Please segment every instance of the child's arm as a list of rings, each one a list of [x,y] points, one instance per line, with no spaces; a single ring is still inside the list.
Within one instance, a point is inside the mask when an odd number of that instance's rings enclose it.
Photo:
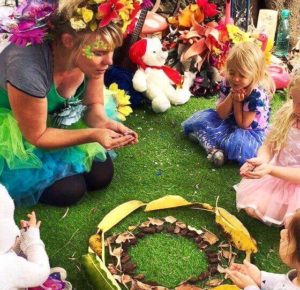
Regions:
[[[221,119],[226,119],[232,113],[233,109],[233,104],[232,93],[229,93],[229,94],[225,99],[221,100],[217,103],[216,110],[216,111]]]
[[[235,120],[238,126],[243,129],[247,129],[250,126],[254,119],[256,114],[256,112],[249,112],[243,111],[243,103],[239,101],[233,101],[233,109]]]
[[[27,260],[23,258],[18,258],[18,264],[15,268],[19,270],[15,273],[17,283],[16,286],[21,288],[26,287],[32,287],[41,285],[48,277],[50,273],[50,269],[49,260],[45,248],[44,244],[40,238],[40,232],[39,230],[40,222],[37,222],[36,217],[34,212],[28,215],[30,221],[26,222],[22,221],[23,225],[27,224],[27,226],[21,231],[20,244],[21,249],[26,256]]]

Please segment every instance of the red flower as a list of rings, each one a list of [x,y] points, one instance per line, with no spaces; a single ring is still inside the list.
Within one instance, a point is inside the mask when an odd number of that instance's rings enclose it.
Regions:
[[[99,27],[103,27],[108,25],[110,22],[119,18],[119,10],[123,8],[125,6],[121,3],[119,3],[119,0],[110,0],[105,3],[98,6],[98,13],[100,14],[101,18],[101,20],[99,24]]]
[[[212,17],[216,16],[219,12],[217,9],[217,5],[212,3],[208,3],[208,0],[197,0],[197,3],[200,8],[201,6],[206,17]]]

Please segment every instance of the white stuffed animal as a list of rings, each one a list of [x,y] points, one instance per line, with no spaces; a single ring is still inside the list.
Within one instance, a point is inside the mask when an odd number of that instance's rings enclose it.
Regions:
[[[129,51],[129,56],[132,62],[138,65],[138,68],[133,77],[133,86],[135,90],[144,93],[152,102],[152,108],[156,113],[164,112],[170,108],[171,104],[176,105],[181,105],[187,102],[190,98],[191,94],[189,89],[193,82],[195,75],[190,72],[185,72],[183,78],[176,70],[164,65],[168,55],[163,49],[161,42],[159,38],[145,38],[138,41],[132,45]]]

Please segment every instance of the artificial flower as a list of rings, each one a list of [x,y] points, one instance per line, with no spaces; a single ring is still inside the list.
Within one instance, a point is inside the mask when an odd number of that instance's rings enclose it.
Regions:
[[[83,20],[78,18],[72,17],[70,20],[71,27],[75,30],[78,31],[86,28],[86,24]]]
[[[89,23],[93,18],[94,16],[94,12],[91,10],[87,8],[83,7],[81,13],[82,11],[82,17],[85,23]]]
[[[197,0],[197,2],[198,6],[202,8],[204,13],[206,17],[212,17],[216,16],[219,12],[217,9],[217,5],[213,3],[208,3],[208,0]]]
[[[235,45],[236,44],[242,42],[246,42],[250,40],[249,34],[241,30],[236,26],[232,24],[228,24],[227,26],[227,30],[229,35],[229,37]]]
[[[125,5],[121,3],[120,0],[110,0],[105,3],[99,5],[98,10],[99,15],[100,13],[101,19],[99,26],[100,28],[106,26],[112,21],[119,19],[119,12],[124,6]]]
[[[133,111],[130,105],[131,104],[130,100],[130,96],[126,94],[124,90],[119,89],[117,84],[116,83],[112,83],[109,87],[109,89],[113,94],[113,96],[117,106],[118,118],[119,120],[124,121],[125,121],[127,116],[133,112]]]

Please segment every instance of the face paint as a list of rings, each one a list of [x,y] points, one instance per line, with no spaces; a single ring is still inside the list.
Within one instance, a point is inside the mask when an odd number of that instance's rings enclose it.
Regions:
[[[94,50],[109,51],[112,49],[110,47],[105,41],[101,40],[96,40],[94,43],[87,45],[83,48],[83,54],[86,58],[91,59],[95,56],[95,53],[92,51]]]

